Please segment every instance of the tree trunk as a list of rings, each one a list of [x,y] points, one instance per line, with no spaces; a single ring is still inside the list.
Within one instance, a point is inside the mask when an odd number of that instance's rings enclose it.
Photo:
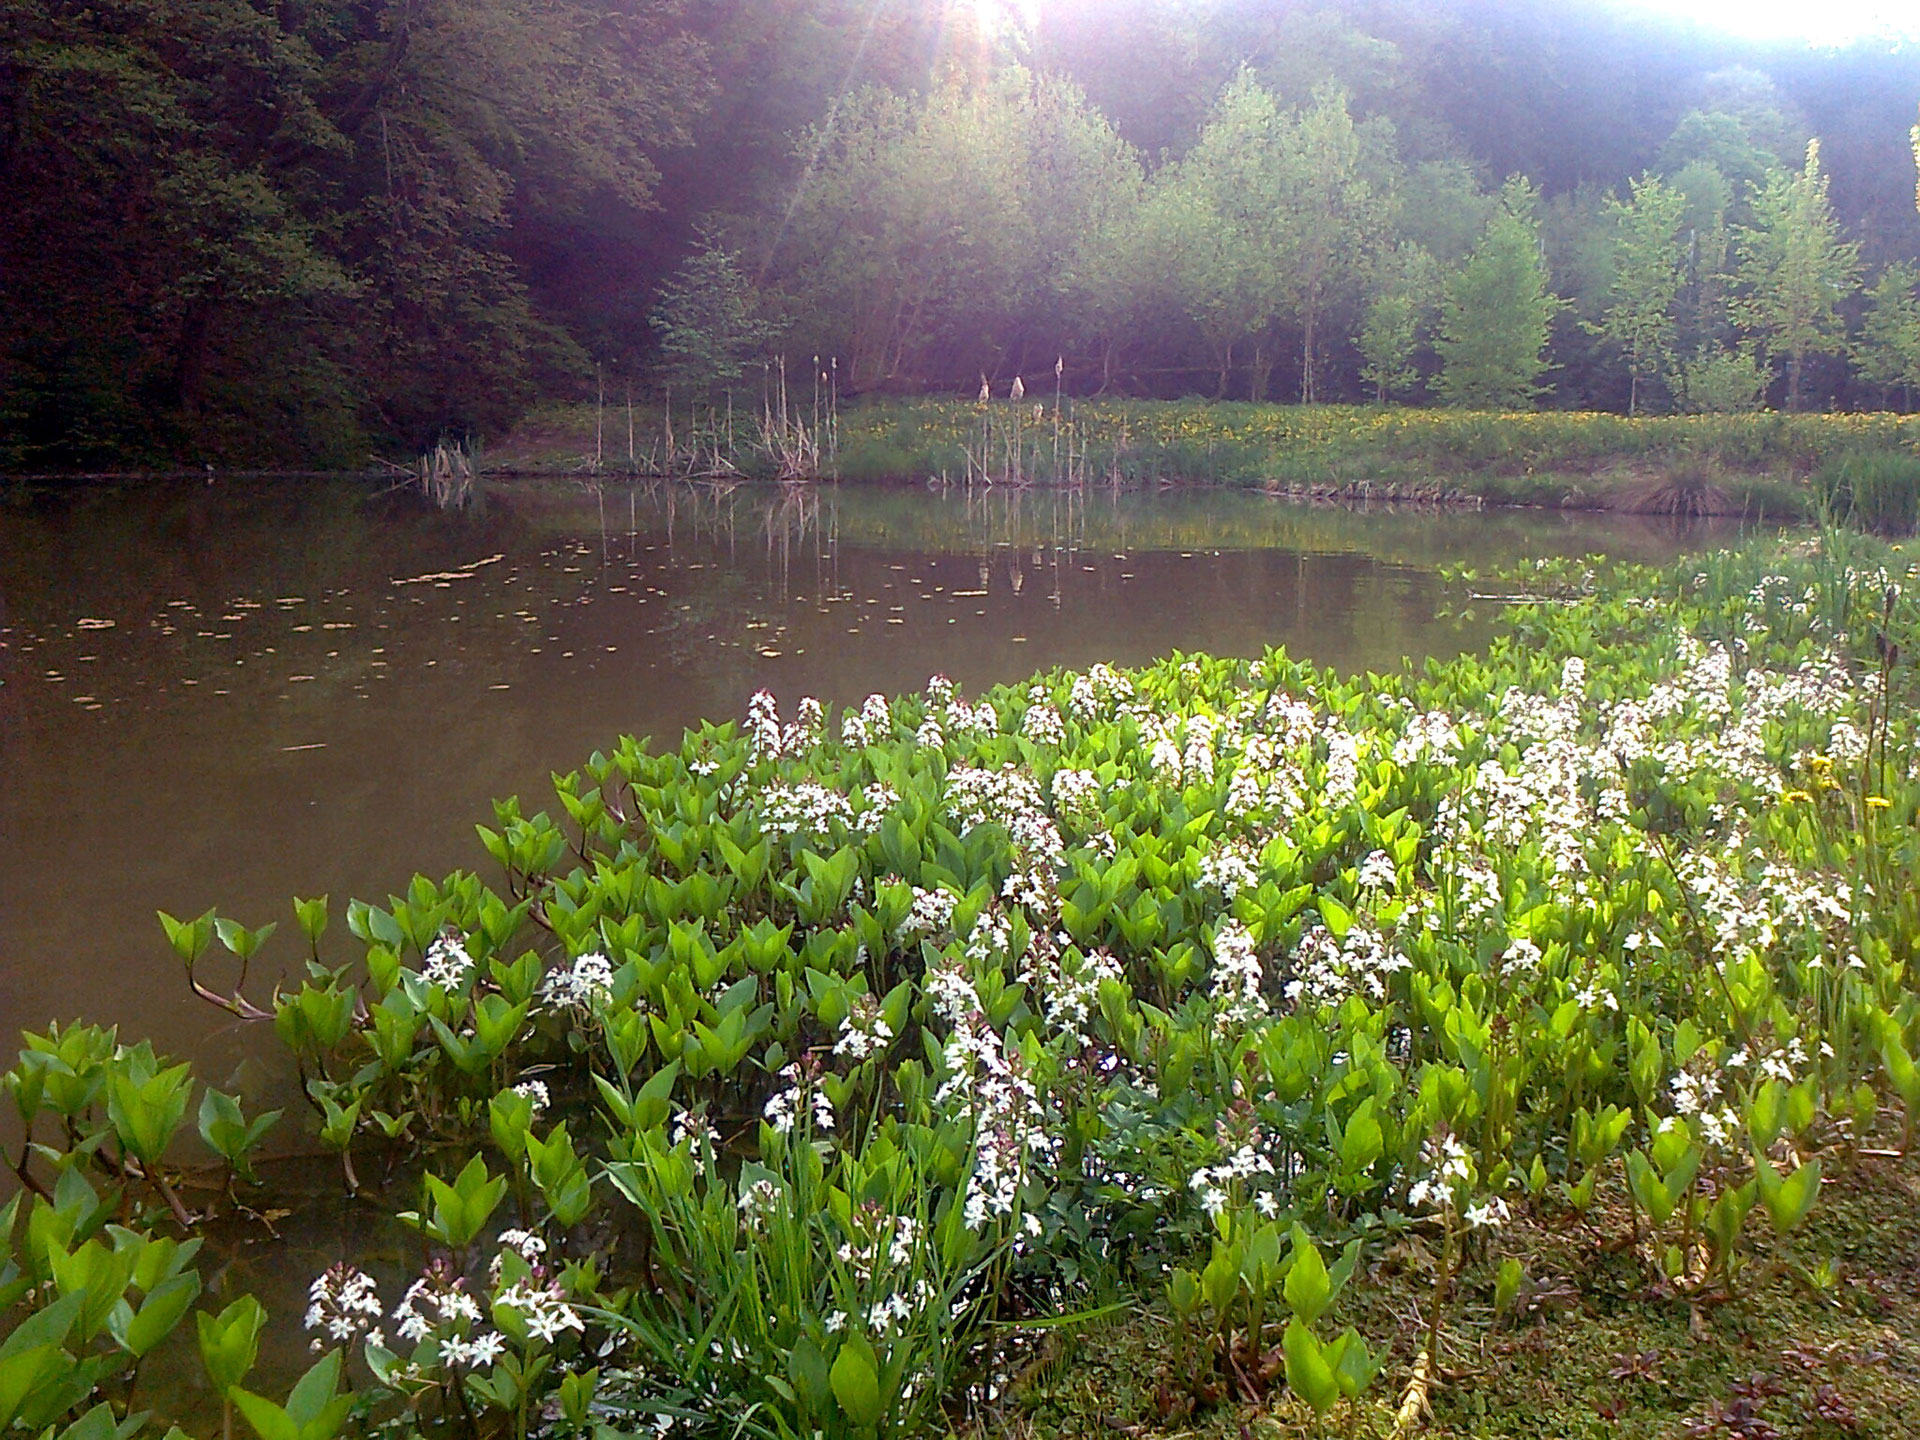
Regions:
[[[1797,413],[1801,407],[1802,354],[1797,350],[1790,355],[1788,371],[1788,409],[1790,413]]]
[[[1317,313],[1317,306],[1310,302],[1305,309],[1303,319],[1303,367],[1301,393],[1302,404],[1314,404],[1317,400],[1315,381],[1315,344]]]
[[[1633,418],[1637,413],[1637,401],[1638,373],[1630,371],[1629,414],[1629,418]]]
[[[1215,400],[1225,400],[1228,387],[1234,346],[1230,341],[1217,354],[1219,365]]]

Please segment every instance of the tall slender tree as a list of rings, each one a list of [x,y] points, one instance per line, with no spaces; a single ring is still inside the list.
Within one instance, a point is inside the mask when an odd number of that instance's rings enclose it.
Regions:
[[[1291,161],[1281,210],[1275,219],[1285,241],[1281,257],[1284,303],[1300,327],[1302,339],[1301,401],[1311,404],[1318,400],[1318,343],[1321,323],[1329,304],[1355,288],[1379,242],[1385,210],[1362,171],[1362,152],[1345,91],[1330,87],[1319,92],[1310,106],[1288,117],[1286,129]]]
[[[1483,409],[1525,408],[1544,390],[1539,381],[1547,366],[1546,351],[1552,317],[1564,303],[1548,289],[1548,270],[1541,250],[1532,189],[1523,181],[1510,179],[1478,245],[1445,285],[1436,347],[1442,366],[1432,388],[1446,404]]]
[[[1248,74],[1243,73],[1223,92],[1195,147],[1177,164],[1160,172],[1154,198],[1160,212],[1159,232],[1170,239],[1165,248],[1173,266],[1171,283],[1216,363],[1218,398],[1226,394],[1237,348],[1251,339],[1255,345],[1250,394],[1262,399],[1272,358],[1259,339],[1283,305],[1285,273],[1282,217],[1294,160],[1279,103]]]
[[[1741,288],[1731,304],[1732,316],[1756,341],[1769,365],[1785,360],[1788,410],[1801,408],[1805,361],[1812,355],[1839,353],[1846,340],[1838,306],[1858,288],[1859,246],[1842,240],[1839,222],[1829,202],[1827,177],[1821,172],[1818,140],[1808,142],[1804,167],[1797,173],[1773,175],[1753,199],[1753,223],[1736,230],[1737,281]]]
[[[1378,265],[1371,296],[1365,308],[1357,342],[1362,359],[1361,380],[1373,389],[1375,403],[1384,405],[1392,395],[1410,390],[1420,379],[1415,359],[1423,328],[1430,322],[1440,269],[1431,255],[1417,245],[1405,244]]]
[[[1637,413],[1642,385],[1666,373],[1674,361],[1675,305],[1686,276],[1687,249],[1682,236],[1687,197],[1656,177],[1644,175],[1632,182],[1628,200],[1609,199],[1607,213],[1617,226],[1616,263],[1606,309],[1600,322],[1587,328],[1619,350],[1629,370],[1629,415]]]

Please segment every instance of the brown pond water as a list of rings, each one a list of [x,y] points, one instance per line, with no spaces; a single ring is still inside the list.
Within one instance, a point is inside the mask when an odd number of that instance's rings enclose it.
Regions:
[[[496,490],[480,514],[444,515],[358,485],[305,482],[166,486],[88,492],[0,510],[0,1036],[75,1016],[111,1023],[199,1061],[209,1081],[228,1079],[245,1050],[218,1014],[190,997],[153,916],[216,906],[249,924],[283,921],[253,987],[262,994],[299,953],[288,897],[330,894],[338,938],[347,896],[385,897],[413,873],[488,866],[472,831],[494,796],[519,792],[534,810],[551,803],[548,778],[629,731],[668,740],[702,717],[738,717],[754,688],[854,705],[868,692],[916,688],[941,670],[970,692],[1047,667],[1144,662],[1178,648],[1254,656],[1270,643],[1343,670],[1380,669],[1485,643],[1491,616],[1442,617],[1465,593],[1442,586],[1436,566],[1593,551],[1657,561],[1729,533],[1634,517],[1303,508],[1242,492],[937,492],[915,487]]]

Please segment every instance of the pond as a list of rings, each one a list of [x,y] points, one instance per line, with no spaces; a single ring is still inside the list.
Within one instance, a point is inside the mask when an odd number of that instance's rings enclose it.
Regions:
[[[698,719],[738,717],[755,688],[847,705],[946,673],[968,693],[1048,667],[1142,662],[1176,649],[1254,656],[1269,644],[1353,672],[1485,644],[1493,621],[1439,581],[1437,566],[1594,551],[1657,561],[1730,534],[1643,517],[1306,508],[1234,491],[1066,492],[877,487],[824,489],[555,487],[495,490],[479,514],[444,514],[349,483],[226,482],[86,491],[0,512],[0,1030],[86,1016],[198,1059],[208,1081],[233,1083],[246,1049],[186,988],[153,916],[157,908],[188,916],[213,905],[249,924],[284,921],[253,989],[300,960],[288,897],[331,894],[337,930],[348,895],[386,896],[412,874],[486,865],[472,826],[491,817],[489,798],[519,792],[534,809],[551,804],[549,777],[628,732],[670,741]]]

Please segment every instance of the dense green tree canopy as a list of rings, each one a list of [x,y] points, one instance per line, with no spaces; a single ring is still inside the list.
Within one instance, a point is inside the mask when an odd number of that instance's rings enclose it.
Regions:
[[[1606,0],[1549,7],[1497,0],[1049,0],[1028,30],[1009,7],[936,0],[0,0],[0,465],[38,469],[161,461],[339,462],[505,427],[537,396],[582,394],[598,372],[645,386],[702,366],[720,379],[775,332],[791,356],[836,356],[849,389],[961,389],[1064,367],[1069,390],[1379,400],[1420,395],[1627,408],[1731,403],[1753,383],[1780,405],[1902,403],[1900,266],[1920,263],[1911,139],[1920,51],[1882,41],[1835,52],[1764,46],[1630,17]],[[1543,272],[1500,382],[1467,381],[1471,292],[1517,284],[1521,222],[1500,187],[1516,174],[1539,196],[1526,219]],[[1550,349],[1530,348],[1542,304]]]

